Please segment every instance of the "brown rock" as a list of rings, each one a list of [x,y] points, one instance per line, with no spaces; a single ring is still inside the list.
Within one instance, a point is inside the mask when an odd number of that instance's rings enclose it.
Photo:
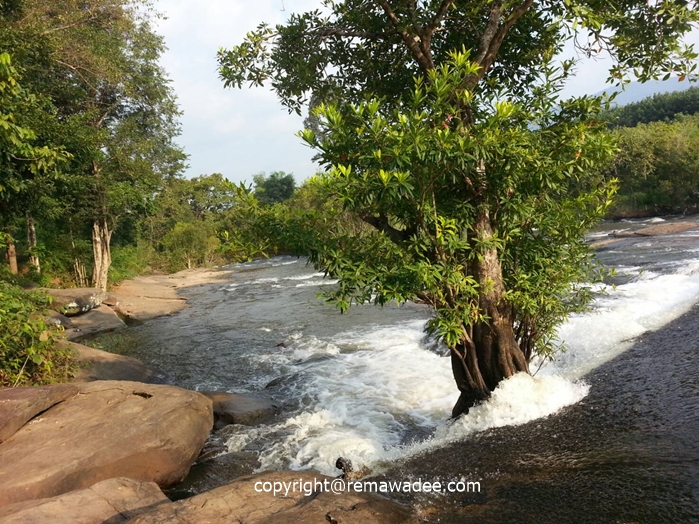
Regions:
[[[169,501],[155,483],[138,481],[126,478],[113,478],[95,484],[87,488],[48,498],[11,504],[0,508],[0,524],[116,524],[121,523],[145,511],[151,510],[155,506]]]
[[[93,288],[74,288],[70,289],[48,289],[44,290],[53,298],[52,304],[52,308],[60,313],[69,317],[79,315],[99,306],[107,297],[107,293],[99,289]]]
[[[69,384],[62,385],[0,389],[0,443],[6,440],[16,433],[20,428],[37,415],[77,394],[79,390],[77,386]]]
[[[211,401],[201,394],[169,386],[144,384],[135,382],[98,381],[80,385],[79,393],[47,411],[24,426],[10,439],[0,444],[0,505],[53,496],[89,486],[102,480],[114,477],[124,477],[155,482],[162,487],[173,485],[184,478],[210,432],[213,422]]]
[[[635,235],[642,236],[655,236],[680,233],[694,229],[699,227],[699,223],[695,222],[672,222],[674,223],[660,224],[648,227],[635,231]]]
[[[333,478],[306,472],[283,471],[279,472],[269,472],[240,479],[230,484],[175,503],[160,506],[128,521],[129,524],[228,524],[234,522],[243,522],[247,524],[268,523],[320,523],[329,522],[365,524],[411,522],[411,515],[408,509],[385,498],[365,493],[339,494],[314,492],[307,496],[305,489],[290,490],[288,494],[259,493],[254,486],[261,488],[263,482],[286,482],[315,483],[332,482]]]
[[[223,392],[206,392],[201,392],[212,400],[216,428],[219,429],[229,424],[254,425],[262,423],[274,417],[278,409],[270,399],[260,397]]]
[[[119,317],[115,311],[108,307],[99,307],[101,308],[91,310],[84,314],[74,317],[70,317],[72,321],[70,327],[66,328],[66,337],[70,340],[78,340],[87,336],[94,335],[100,333],[112,331],[125,327],[124,321]]]
[[[99,380],[117,380],[150,383],[157,383],[162,382],[162,377],[153,370],[144,365],[140,360],[131,357],[110,353],[73,342],[62,341],[58,344],[70,347],[74,352],[77,361],[87,364],[78,370],[74,378],[73,382],[87,382]]]

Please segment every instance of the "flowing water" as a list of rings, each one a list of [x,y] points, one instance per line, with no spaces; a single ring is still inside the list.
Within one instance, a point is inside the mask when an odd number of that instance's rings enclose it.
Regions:
[[[532,377],[519,375],[503,382],[489,400],[452,424],[446,420],[457,396],[445,348],[422,333],[430,312],[423,305],[358,306],[343,315],[317,298],[317,294],[335,284],[298,258],[282,257],[235,266],[223,282],[186,291],[192,307],[174,316],[158,319],[134,329],[139,343],[133,354],[169,374],[175,384],[192,389],[266,393],[284,406],[283,412],[273,423],[256,427],[231,426],[219,437],[228,452],[255,452],[257,469],[310,469],[336,476],[335,461],[341,455],[385,478],[470,478],[481,481],[485,492],[475,496],[412,496],[404,500],[426,509],[425,518],[447,522],[654,522],[699,522],[699,484],[697,344],[699,328],[681,322],[652,333],[690,310],[699,299],[699,231],[658,237],[625,239],[598,252],[599,259],[619,273],[595,301],[593,311],[572,317],[558,332],[567,349]],[[636,228],[649,224],[640,221],[609,224],[595,236],[606,235],[610,229]],[[683,341],[666,335],[674,328],[689,337]]]

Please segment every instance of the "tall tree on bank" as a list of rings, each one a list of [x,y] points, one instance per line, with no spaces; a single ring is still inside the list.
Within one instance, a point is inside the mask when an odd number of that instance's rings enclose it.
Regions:
[[[596,183],[595,172],[609,160],[613,145],[592,118],[600,102],[584,98],[564,104],[555,96],[574,67],[570,60],[555,68],[553,59],[571,37],[589,55],[606,52],[615,58],[609,77],[621,82],[631,70],[641,80],[673,73],[693,74],[696,54],[679,40],[697,19],[696,2],[633,0],[629,2],[501,0],[350,0],[326,1],[321,10],[291,16],[286,25],[260,25],[241,45],[219,52],[220,73],[227,86],[270,84],[287,109],[299,112],[309,98],[338,106],[321,106],[322,138],[305,132],[304,139],[320,149],[323,161],[332,167],[327,179],[346,206],[373,227],[362,236],[322,239],[310,252],[313,261],[342,280],[335,301],[344,309],[354,300],[380,303],[420,298],[435,307],[436,315],[430,326],[450,347],[454,377],[461,394],[452,412],[455,417],[486,398],[502,379],[527,370],[533,354],[550,354],[555,326],[589,298],[589,292],[578,284],[591,260],[581,240],[582,232],[603,214],[613,188]]]
[[[85,222],[89,222],[93,252],[93,286],[106,288],[111,257],[111,240],[114,229],[124,216],[138,214],[161,186],[163,177],[175,176],[181,172],[185,156],[172,140],[179,133],[178,112],[167,78],[157,62],[164,48],[162,38],[152,32],[151,21],[154,15],[146,1],[116,0],[90,0],[78,2],[74,0],[19,0],[2,13],[0,36],[4,44],[13,48],[24,66],[25,76],[34,90],[51,98],[58,112],[56,125],[46,126],[44,138],[64,145],[74,155],[60,191],[67,223],[81,232]]]

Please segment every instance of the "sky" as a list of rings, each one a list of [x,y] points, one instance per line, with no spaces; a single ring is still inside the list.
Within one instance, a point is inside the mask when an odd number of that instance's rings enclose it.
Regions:
[[[317,167],[311,159],[315,153],[294,134],[303,128],[303,118],[284,109],[272,91],[266,88],[225,89],[217,71],[216,53],[220,47],[229,48],[242,42],[246,33],[264,21],[272,25],[285,22],[292,12],[302,12],[320,7],[320,0],[156,0],[155,7],[167,17],[157,23],[156,31],[163,36],[168,50],[161,58],[161,64],[168,73],[181,110],[182,135],[177,140],[189,156],[189,167],[185,174],[189,178],[203,174],[220,173],[234,182],[251,181],[254,173],[280,171],[293,174],[298,183],[317,172]],[[579,65],[578,73],[562,94],[572,96],[598,92],[609,86],[605,84],[608,65],[603,62],[587,61]],[[693,41],[699,40],[695,31]]]

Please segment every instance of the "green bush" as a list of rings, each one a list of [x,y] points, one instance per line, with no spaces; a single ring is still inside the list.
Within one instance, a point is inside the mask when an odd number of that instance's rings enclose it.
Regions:
[[[0,387],[43,384],[61,381],[69,377],[73,370],[69,350],[57,347],[55,338],[56,332],[49,328],[43,318],[43,314],[50,303],[50,298],[43,293],[35,292],[25,292],[20,288],[7,282],[0,281]]]

